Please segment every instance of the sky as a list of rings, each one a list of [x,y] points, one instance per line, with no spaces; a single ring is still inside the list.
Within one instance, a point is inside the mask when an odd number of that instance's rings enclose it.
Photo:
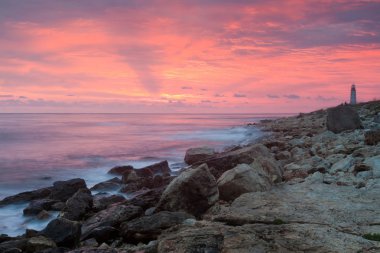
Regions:
[[[178,1],[110,0],[0,0],[0,112],[70,112],[151,113],[288,113],[305,112],[336,105],[349,100],[350,87],[353,82],[357,87],[358,101],[380,99],[380,1],[376,0],[322,0],[316,1],[284,0],[184,0]]]

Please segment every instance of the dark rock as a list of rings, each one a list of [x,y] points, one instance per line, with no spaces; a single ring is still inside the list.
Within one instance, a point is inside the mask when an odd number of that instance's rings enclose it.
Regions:
[[[67,252],[68,253],[118,253],[118,251],[116,249],[109,247],[102,248],[102,247],[95,248],[93,247],[82,247],[84,248],[80,248]]]
[[[48,223],[47,227],[41,231],[41,234],[53,240],[57,245],[57,246],[71,248],[79,246],[80,239],[81,233],[81,224],[77,222],[68,220],[63,218],[57,218]]]
[[[93,203],[93,199],[91,193],[88,189],[84,188],[85,189],[79,189],[72,197],[67,200],[66,205],[61,216],[63,218],[75,221],[77,221],[81,220],[86,213],[92,208]]]
[[[126,200],[123,196],[119,195],[112,195],[108,196],[95,196],[93,202],[93,208],[95,211],[99,211],[103,210],[107,208],[112,204],[113,204],[125,201]]]
[[[139,177],[153,177],[153,176],[158,174],[161,175],[170,175],[171,170],[170,169],[167,161],[165,160],[151,165],[143,168],[137,169],[135,169],[136,172]]]
[[[137,174],[135,170],[131,170],[133,171],[128,171],[123,174],[122,177],[122,183],[124,184],[133,183],[139,180],[140,178]]]
[[[45,220],[50,218],[52,216],[49,214],[50,213],[44,210],[41,211],[41,212],[37,214],[36,218],[39,220]]]
[[[203,160],[210,159],[213,155],[214,157],[215,153],[214,149],[207,147],[200,147],[196,148],[191,148],[187,150],[185,156],[184,160],[187,164],[191,165],[195,163],[205,161]]]
[[[164,192],[157,207],[157,211],[165,210],[170,211],[183,211],[198,216],[202,214],[210,207],[217,202],[219,195],[215,179],[209,170],[206,164],[203,164],[195,169],[191,169],[183,172],[171,182]]]
[[[55,248],[56,246],[55,242],[50,239],[43,236],[36,236],[38,237],[33,237],[31,238],[27,241],[25,251],[28,252],[37,252],[42,251],[46,249]]]
[[[73,179],[65,181],[58,181],[54,182],[49,198],[62,201],[66,201],[80,189],[87,188],[86,185],[85,181],[83,179],[75,178],[77,179]]]
[[[39,236],[39,231],[32,229],[26,229],[25,233],[23,237],[27,238],[31,238],[34,237]]]
[[[171,212],[164,211],[157,213],[150,216],[145,216],[123,223],[121,226],[122,235],[125,241],[134,243],[143,242],[148,242],[156,239],[161,234],[162,230],[169,228],[175,225],[180,224],[187,219],[194,219],[194,216],[181,212]]]
[[[335,133],[338,133],[349,130],[353,130],[362,128],[362,125],[358,114],[355,109],[351,106],[347,105],[342,105],[334,108],[331,108],[327,110],[327,119],[326,126],[327,124],[327,129]]]
[[[11,252],[17,252],[16,250],[25,251],[25,250],[27,243],[27,239],[23,238],[25,239],[19,239],[7,241],[6,242],[0,243],[0,252],[2,253],[7,251],[8,250],[13,250],[15,251],[8,251]]]
[[[6,234],[1,234],[0,237],[0,243],[2,243],[8,241],[12,239],[12,237],[11,237]]]
[[[40,200],[35,200],[31,201],[27,207],[23,210],[23,214],[26,215],[36,215],[40,213],[41,211],[46,210],[51,210],[51,208],[56,202],[57,204],[57,200],[47,199],[38,199]]]
[[[116,190],[120,188],[122,182],[120,178],[115,177],[111,179],[103,182],[101,182],[93,186],[90,190],[94,191],[103,191]]]
[[[144,211],[139,207],[130,205],[126,206],[121,204],[117,205],[113,205],[108,208],[97,213],[88,219],[83,223],[82,230],[82,238],[88,238],[88,235],[95,229],[101,227],[107,226],[111,226],[117,228],[122,222],[130,220],[135,218],[140,215]]]
[[[102,226],[94,229],[87,233],[85,237],[82,237],[82,240],[86,240],[90,238],[94,238],[100,244],[104,242],[108,243],[109,242],[113,240],[118,236],[119,232],[119,230],[111,226]]]
[[[379,123],[380,125],[380,114],[379,112],[376,116],[375,114],[374,121],[375,123]]]
[[[70,249],[63,247],[58,247],[56,248],[52,248],[43,250],[38,252],[39,253],[65,253],[69,251]]]
[[[130,193],[135,192],[141,190],[145,188],[151,188],[153,185],[153,178],[146,178],[140,177],[142,178],[139,178],[133,182],[127,184],[120,189],[120,192],[125,193]]]
[[[20,249],[16,248],[9,248],[11,249],[7,249],[3,251],[0,251],[0,252],[5,253],[20,253],[24,252]]]
[[[365,143],[368,145],[375,145],[380,142],[380,129],[376,129],[378,130],[374,130],[366,131],[365,134]]]
[[[0,201],[0,206],[5,205],[23,202],[25,202],[37,199],[41,199],[46,197],[50,195],[51,191],[51,187],[47,188],[44,188],[32,191],[24,192],[11,196],[7,197]]]
[[[58,202],[56,203],[51,206],[51,210],[56,211],[62,211],[65,207],[66,206],[65,202]]]
[[[165,188],[161,187],[162,188],[157,188],[149,190],[145,190],[135,193],[135,195],[131,199],[127,201],[128,205],[133,205],[141,207],[143,209],[148,209],[148,208],[156,206],[158,203]]]
[[[126,166],[118,166],[113,168],[108,171],[108,174],[122,175],[128,171],[130,171],[134,169],[133,166],[128,165]]]

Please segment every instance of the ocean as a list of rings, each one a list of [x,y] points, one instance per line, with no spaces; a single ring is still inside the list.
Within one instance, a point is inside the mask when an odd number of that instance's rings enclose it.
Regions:
[[[0,199],[24,191],[50,186],[54,181],[71,179],[78,177],[85,179],[88,187],[112,177],[106,173],[112,167],[122,165],[132,165],[137,169],[167,159],[173,172],[185,166],[183,159],[187,148],[202,146],[210,146],[220,150],[230,146],[250,143],[263,134],[260,130],[246,124],[256,122],[262,119],[275,118],[281,115],[255,114],[0,114]],[[44,227],[47,221],[43,222],[22,216],[22,210],[26,205],[22,204],[3,207],[0,208],[0,233],[12,235],[22,234],[26,228],[40,229]]]

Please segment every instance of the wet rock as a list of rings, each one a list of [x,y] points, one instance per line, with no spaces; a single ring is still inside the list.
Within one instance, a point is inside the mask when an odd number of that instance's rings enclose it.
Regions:
[[[85,188],[83,189],[79,189],[72,197],[67,200],[66,205],[62,212],[60,216],[63,218],[70,220],[77,221],[81,220],[84,216],[92,207],[93,203],[93,199],[91,193],[92,192]]]
[[[135,218],[140,215],[144,211],[140,207],[129,205],[127,206],[120,204],[114,205],[108,208],[97,213],[88,219],[83,223],[82,230],[82,238],[88,238],[88,235],[95,229],[100,227],[109,226],[116,228],[123,222]]]
[[[115,177],[111,179],[97,184],[90,188],[91,191],[107,191],[116,190],[120,188],[122,182],[119,178]]]
[[[380,142],[380,129],[376,129],[378,130],[374,130],[366,131],[365,134],[365,143],[368,145],[375,145]]]
[[[183,211],[198,216],[202,214],[218,200],[219,196],[218,190],[215,179],[208,169],[208,165],[204,164],[196,168],[185,171],[172,181],[163,193],[157,208],[157,211],[165,210],[170,211]]]
[[[56,203],[51,206],[51,210],[56,211],[62,211],[65,207],[66,206],[65,202],[58,202]]]
[[[61,201],[66,201],[80,189],[87,188],[86,185],[85,181],[83,179],[75,178],[77,179],[73,179],[65,181],[58,181],[54,182],[49,198]]]
[[[50,213],[44,210],[43,210],[37,214],[36,218],[39,220],[46,220],[50,218],[51,217]]]
[[[143,177],[152,177],[155,175],[170,175],[171,171],[169,167],[169,165],[167,161],[165,160],[151,165],[143,168],[137,169],[135,169],[135,173],[136,172],[138,176]]]
[[[122,235],[125,241],[134,243],[143,242],[148,242],[157,239],[157,237],[162,231],[175,225],[180,224],[185,220],[194,218],[194,216],[181,212],[171,212],[163,211],[154,214],[150,216],[145,216],[123,223],[121,226]]]
[[[120,195],[115,195],[105,196],[99,195],[101,196],[95,196],[93,199],[93,208],[95,211],[99,211],[103,210],[107,208],[112,204],[118,203],[122,202],[126,200],[125,197],[124,197]]]
[[[353,130],[362,128],[362,125],[358,114],[354,108],[348,105],[342,105],[344,106],[340,106],[333,108],[331,108],[327,110],[327,129],[335,133],[338,133],[349,130]]]
[[[121,175],[122,175],[128,171],[130,171],[134,169],[133,166],[128,165],[126,166],[118,166],[113,168],[108,171],[108,174]]]
[[[40,200],[35,200],[31,201],[27,207],[23,210],[23,214],[26,215],[36,215],[40,213],[41,211],[46,210],[51,210],[52,207],[56,202],[57,204],[57,200],[47,199],[38,199]]]
[[[238,197],[243,193],[259,191],[265,191],[270,189],[272,183],[264,172],[257,168],[255,169],[250,166],[246,164],[240,164],[234,168],[223,173],[221,177],[218,179],[217,184],[218,186],[220,199],[224,200],[229,201],[233,200]]]
[[[46,249],[53,248],[57,247],[55,242],[52,240],[43,236],[36,236],[38,237],[33,237],[31,238],[27,241],[25,250],[28,252],[37,252],[42,251]]]
[[[86,240],[89,238],[93,238],[100,244],[105,242],[107,243],[112,241],[118,236],[119,232],[119,230],[111,226],[101,226],[91,230],[88,234],[87,232],[85,237],[82,237],[82,240]]]
[[[137,175],[136,171],[132,170],[133,171],[128,171],[123,174],[122,177],[122,183],[124,184],[133,183],[139,180],[141,178]]]
[[[41,231],[41,234],[53,240],[57,245],[57,246],[71,248],[79,246],[81,231],[81,224],[77,222],[68,220],[63,218],[58,218],[53,220],[48,224],[46,228]]]
[[[44,188],[32,191],[24,192],[11,196],[7,197],[0,201],[0,206],[30,201],[32,200],[45,198],[50,195],[51,191],[51,190],[50,186],[49,188]]]
[[[214,150],[214,149],[207,147],[199,147],[197,148],[191,148],[186,151],[185,157],[184,159],[187,164],[191,165],[195,163],[204,161],[205,160],[210,158],[216,154]]]

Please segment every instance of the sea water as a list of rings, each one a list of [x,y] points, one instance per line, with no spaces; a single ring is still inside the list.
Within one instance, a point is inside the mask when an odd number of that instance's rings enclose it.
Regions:
[[[258,129],[247,124],[279,115],[229,114],[90,114],[0,114],[0,199],[24,191],[32,190],[52,185],[53,181],[70,179],[79,177],[85,179],[88,187],[113,177],[106,172],[114,166],[127,165],[132,165],[136,168],[140,168],[167,159],[173,172],[184,166],[183,159],[187,148],[202,146],[210,146],[220,150],[228,146],[250,143],[263,134]],[[0,233],[6,233],[10,235],[17,235],[25,232],[25,228],[42,229],[49,220],[42,222],[22,216],[22,211],[26,204],[0,207]]]

